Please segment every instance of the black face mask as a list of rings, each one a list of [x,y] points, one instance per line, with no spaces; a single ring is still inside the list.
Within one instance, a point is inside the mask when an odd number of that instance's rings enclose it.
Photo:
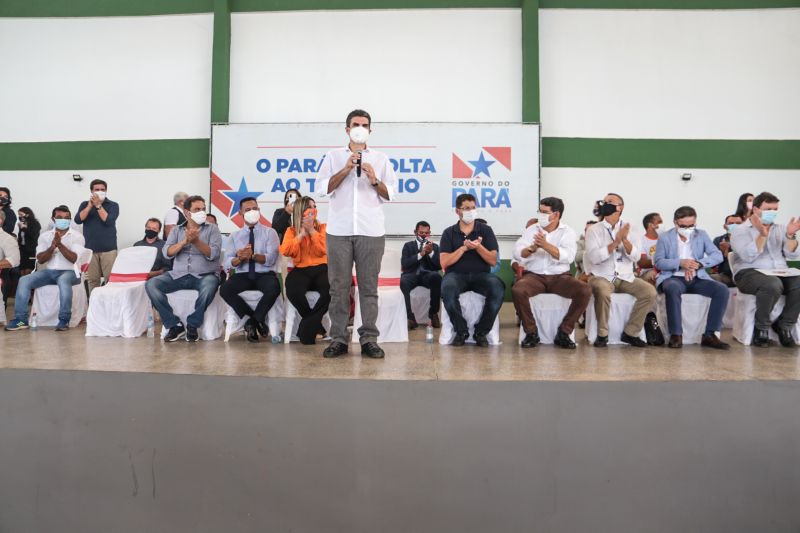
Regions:
[[[599,201],[596,206],[593,212],[595,216],[600,216],[604,217],[612,215],[618,210],[616,205]]]
[[[145,231],[145,237],[149,239],[152,239],[157,237],[159,233],[158,231],[148,229],[146,230]]]
[[[0,206],[6,206],[10,204],[10,200],[8,197],[2,196],[4,197],[0,197]]]

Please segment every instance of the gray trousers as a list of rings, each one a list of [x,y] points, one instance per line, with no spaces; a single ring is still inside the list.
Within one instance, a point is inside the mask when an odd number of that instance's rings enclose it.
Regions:
[[[350,340],[347,335],[347,327],[350,310],[350,294],[353,264],[355,263],[356,275],[362,320],[362,325],[358,330],[361,345],[367,342],[376,342],[379,332],[376,323],[378,312],[378,280],[385,242],[384,237],[350,236],[338,236],[327,234],[326,238],[328,263],[328,275],[331,299],[329,309],[331,322],[330,335],[334,341],[349,344]]]
[[[770,276],[759,272],[755,269],[744,269],[735,274],[735,282],[740,292],[756,296],[755,327],[761,330],[769,330],[771,325],[770,314],[781,295],[785,295],[786,299],[784,308],[777,322],[784,328],[791,329],[797,321],[800,314],[800,277],[784,277]]]

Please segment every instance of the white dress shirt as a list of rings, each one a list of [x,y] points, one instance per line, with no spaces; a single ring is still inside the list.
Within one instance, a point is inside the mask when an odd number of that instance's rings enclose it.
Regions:
[[[756,241],[761,233],[752,225],[752,221],[748,220],[736,227],[732,233],[730,239],[731,248],[735,253],[732,269],[735,276],[740,270],[753,268],[768,269],[787,269],[787,260],[795,260],[800,259],[800,245],[792,253],[788,247],[789,242],[786,236],[786,226],[781,224],[773,224],[769,227],[767,239],[762,251],[758,252]]]
[[[17,267],[20,262],[20,251],[18,242],[12,235],[0,229],[0,261],[7,259],[10,263],[12,268]]]
[[[548,233],[537,224],[532,225],[526,229],[515,245],[513,252],[514,259],[527,271],[543,275],[555,275],[569,272],[571,263],[575,258],[577,251],[577,238],[575,232],[565,224],[560,223],[553,231]],[[539,233],[543,233],[547,242],[559,249],[559,258],[557,259],[550,255],[546,250],[539,248],[526,258],[522,258],[522,251],[533,244],[534,238]]]
[[[382,204],[392,199],[397,185],[397,178],[389,158],[383,153],[367,148],[362,153],[362,163],[369,163],[374,169],[378,180],[384,183],[388,192],[389,200],[385,200],[378,194],[377,187],[372,186],[363,168],[360,178],[356,176],[356,167],[354,166],[338,187],[328,195],[327,191],[330,178],[343,169],[347,161],[353,154],[347,146],[327,153],[321,165],[316,181],[316,190],[322,195],[330,198],[327,228],[327,234],[338,236],[352,236],[356,235],[375,237],[383,236],[385,232],[384,216]]]
[[[681,260],[685,259],[689,259],[694,260],[693,252],[692,252],[690,239],[687,239],[684,243],[679,234],[676,238],[678,247],[678,255]],[[674,272],[673,276],[678,276],[685,277],[685,270],[682,266]]]
[[[63,256],[57,247],[48,262],[42,264],[39,268],[58,270],[74,270],[79,277],[80,269],[79,261],[72,263]],[[77,255],[79,260],[85,248],[85,241],[82,234],[71,229],[61,236],[61,243]],[[51,230],[42,233],[39,238],[36,250],[37,255],[46,250],[51,246],[56,230]]]
[[[626,251],[624,245],[620,244],[617,249],[610,254],[607,247],[615,240],[619,228],[625,223],[621,218],[613,228],[608,222],[603,221],[593,225],[586,231],[586,249],[585,256],[589,274],[602,277],[611,282],[616,278],[629,282],[634,282],[634,267],[642,254],[635,243],[639,240],[629,234],[628,238],[632,247],[630,253]]]

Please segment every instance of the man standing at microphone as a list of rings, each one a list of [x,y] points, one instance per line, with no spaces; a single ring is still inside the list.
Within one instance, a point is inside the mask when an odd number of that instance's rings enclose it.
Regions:
[[[384,216],[382,204],[391,200],[398,180],[386,154],[367,148],[367,142],[371,129],[371,117],[365,110],[356,109],[347,116],[345,130],[351,140],[347,146],[328,152],[321,164],[315,189],[330,198],[327,228],[328,273],[331,299],[329,310],[331,321],[330,334],[333,340],[323,352],[325,358],[340,356],[348,352],[347,326],[350,307],[349,303],[353,264],[355,264],[362,318],[362,325],[358,330],[362,354],[372,358],[384,358],[384,352],[377,343],[379,332],[376,325],[378,310],[378,279],[384,248]]]

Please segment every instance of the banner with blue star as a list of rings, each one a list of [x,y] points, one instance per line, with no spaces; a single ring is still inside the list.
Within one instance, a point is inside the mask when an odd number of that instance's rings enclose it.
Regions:
[[[228,217],[232,218],[239,212],[240,202],[243,199],[248,197],[257,198],[265,192],[263,191],[254,191],[248,190],[246,182],[244,177],[242,177],[238,191],[231,190],[225,191],[219,191],[233,202]]]
[[[488,160],[484,157],[484,154],[481,150],[478,160],[472,161],[471,159],[469,162],[474,168],[473,178],[478,176],[482,173],[486,175],[488,178],[492,178],[489,172],[489,167],[496,161]]]

